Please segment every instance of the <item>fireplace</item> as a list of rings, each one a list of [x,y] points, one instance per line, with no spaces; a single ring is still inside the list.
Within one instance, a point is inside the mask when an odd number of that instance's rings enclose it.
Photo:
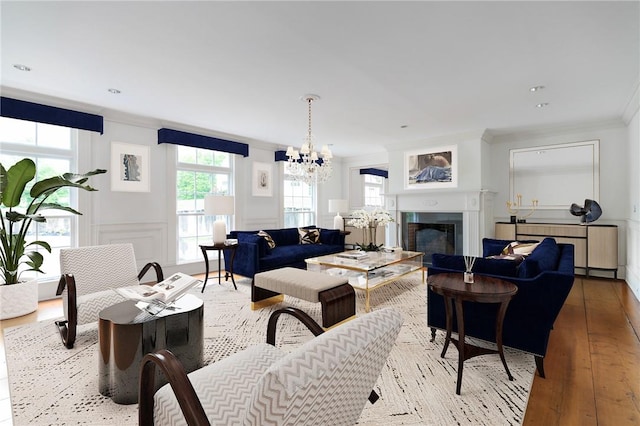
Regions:
[[[420,212],[402,212],[402,223],[403,249],[413,251],[419,251],[424,253],[424,265],[427,266],[431,264],[431,256],[433,253],[456,254],[463,254],[463,219],[461,213],[442,213]]]

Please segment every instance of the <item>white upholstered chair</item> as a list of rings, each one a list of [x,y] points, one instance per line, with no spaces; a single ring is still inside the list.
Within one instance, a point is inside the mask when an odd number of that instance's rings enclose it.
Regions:
[[[99,312],[107,307],[126,300],[112,289],[140,284],[140,280],[152,266],[155,270],[158,283],[164,279],[162,269],[158,263],[148,263],[138,274],[134,251],[132,244],[111,244],[68,249],[61,249],[60,254],[60,263],[61,275],[56,294],[62,295],[64,312],[66,320],[56,322],[64,344],[68,348],[72,348],[75,342],[77,325],[85,324],[97,321]]]
[[[284,308],[273,313],[268,326],[267,343],[254,346],[186,375],[179,361],[168,351],[164,350],[146,355],[143,360],[140,378],[139,425],[296,425],[355,425],[368,399],[373,403],[378,397],[372,390],[395,342],[403,321],[401,315],[391,308],[382,309],[362,316],[324,332],[320,326],[305,313],[294,308]],[[297,317],[317,336],[290,353],[284,352],[274,346],[277,317],[283,313],[288,313]],[[170,382],[154,393],[155,365],[159,365]]]

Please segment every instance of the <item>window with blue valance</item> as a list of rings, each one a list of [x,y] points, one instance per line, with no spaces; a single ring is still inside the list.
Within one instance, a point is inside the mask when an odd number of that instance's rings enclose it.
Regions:
[[[158,129],[158,144],[167,143],[172,144],[212,150],[241,155],[245,157],[249,156],[249,148],[248,144],[240,143],[213,137],[200,135],[171,129],[166,128]]]
[[[365,169],[360,169],[360,173],[361,175],[365,174],[378,176],[386,178],[388,178],[388,172],[389,171],[380,169],[374,168],[363,168]]]
[[[99,115],[87,113],[56,107],[5,97],[0,97],[0,116],[11,118],[55,125],[97,132],[103,135],[103,117]]]

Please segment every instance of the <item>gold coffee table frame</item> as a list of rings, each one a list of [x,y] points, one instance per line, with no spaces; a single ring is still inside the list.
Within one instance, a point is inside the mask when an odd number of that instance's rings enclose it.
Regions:
[[[425,283],[425,274],[423,266],[423,252],[404,251],[391,253],[377,252],[366,252],[366,257],[355,258],[360,251],[353,250],[340,253],[305,259],[308,270],[325,272],[330,274],[348,277],[349,283],[354,289],[365,291],[365,311],[370,312],[370,291],[395,281],[401,277],[418,271],[422,271],[422,282]]]

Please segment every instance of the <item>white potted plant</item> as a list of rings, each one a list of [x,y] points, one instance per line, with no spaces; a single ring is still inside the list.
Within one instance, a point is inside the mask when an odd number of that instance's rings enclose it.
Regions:
[[[24,315],[37,309],[38,293],[37,280],[23,281],[20,274],[29,271],[42,273],[43,255],[34,249],[39,247],[51,253],[51,246],[45,241],[26,241],[29,229],[33,222],[46,222],[46,218],[41,215],[40,211],[54,209],[66,211],[78,215],[82,214],[70,207],[53,202],[47,202],[48,198],[60,189],[68,187],[92,191],[96,190],[85,183],[90,176],[105,173],[104,169],[97,169],[85,174],[77,174],[67,173],[41,180],[35,183],[27,194],[25,186],[36,177],[36,167],[34,162],[27,158],[19,161],[7,169],[0,163],[0,320]],[[23,197],[26,204],[25,208],[20,207]]]

